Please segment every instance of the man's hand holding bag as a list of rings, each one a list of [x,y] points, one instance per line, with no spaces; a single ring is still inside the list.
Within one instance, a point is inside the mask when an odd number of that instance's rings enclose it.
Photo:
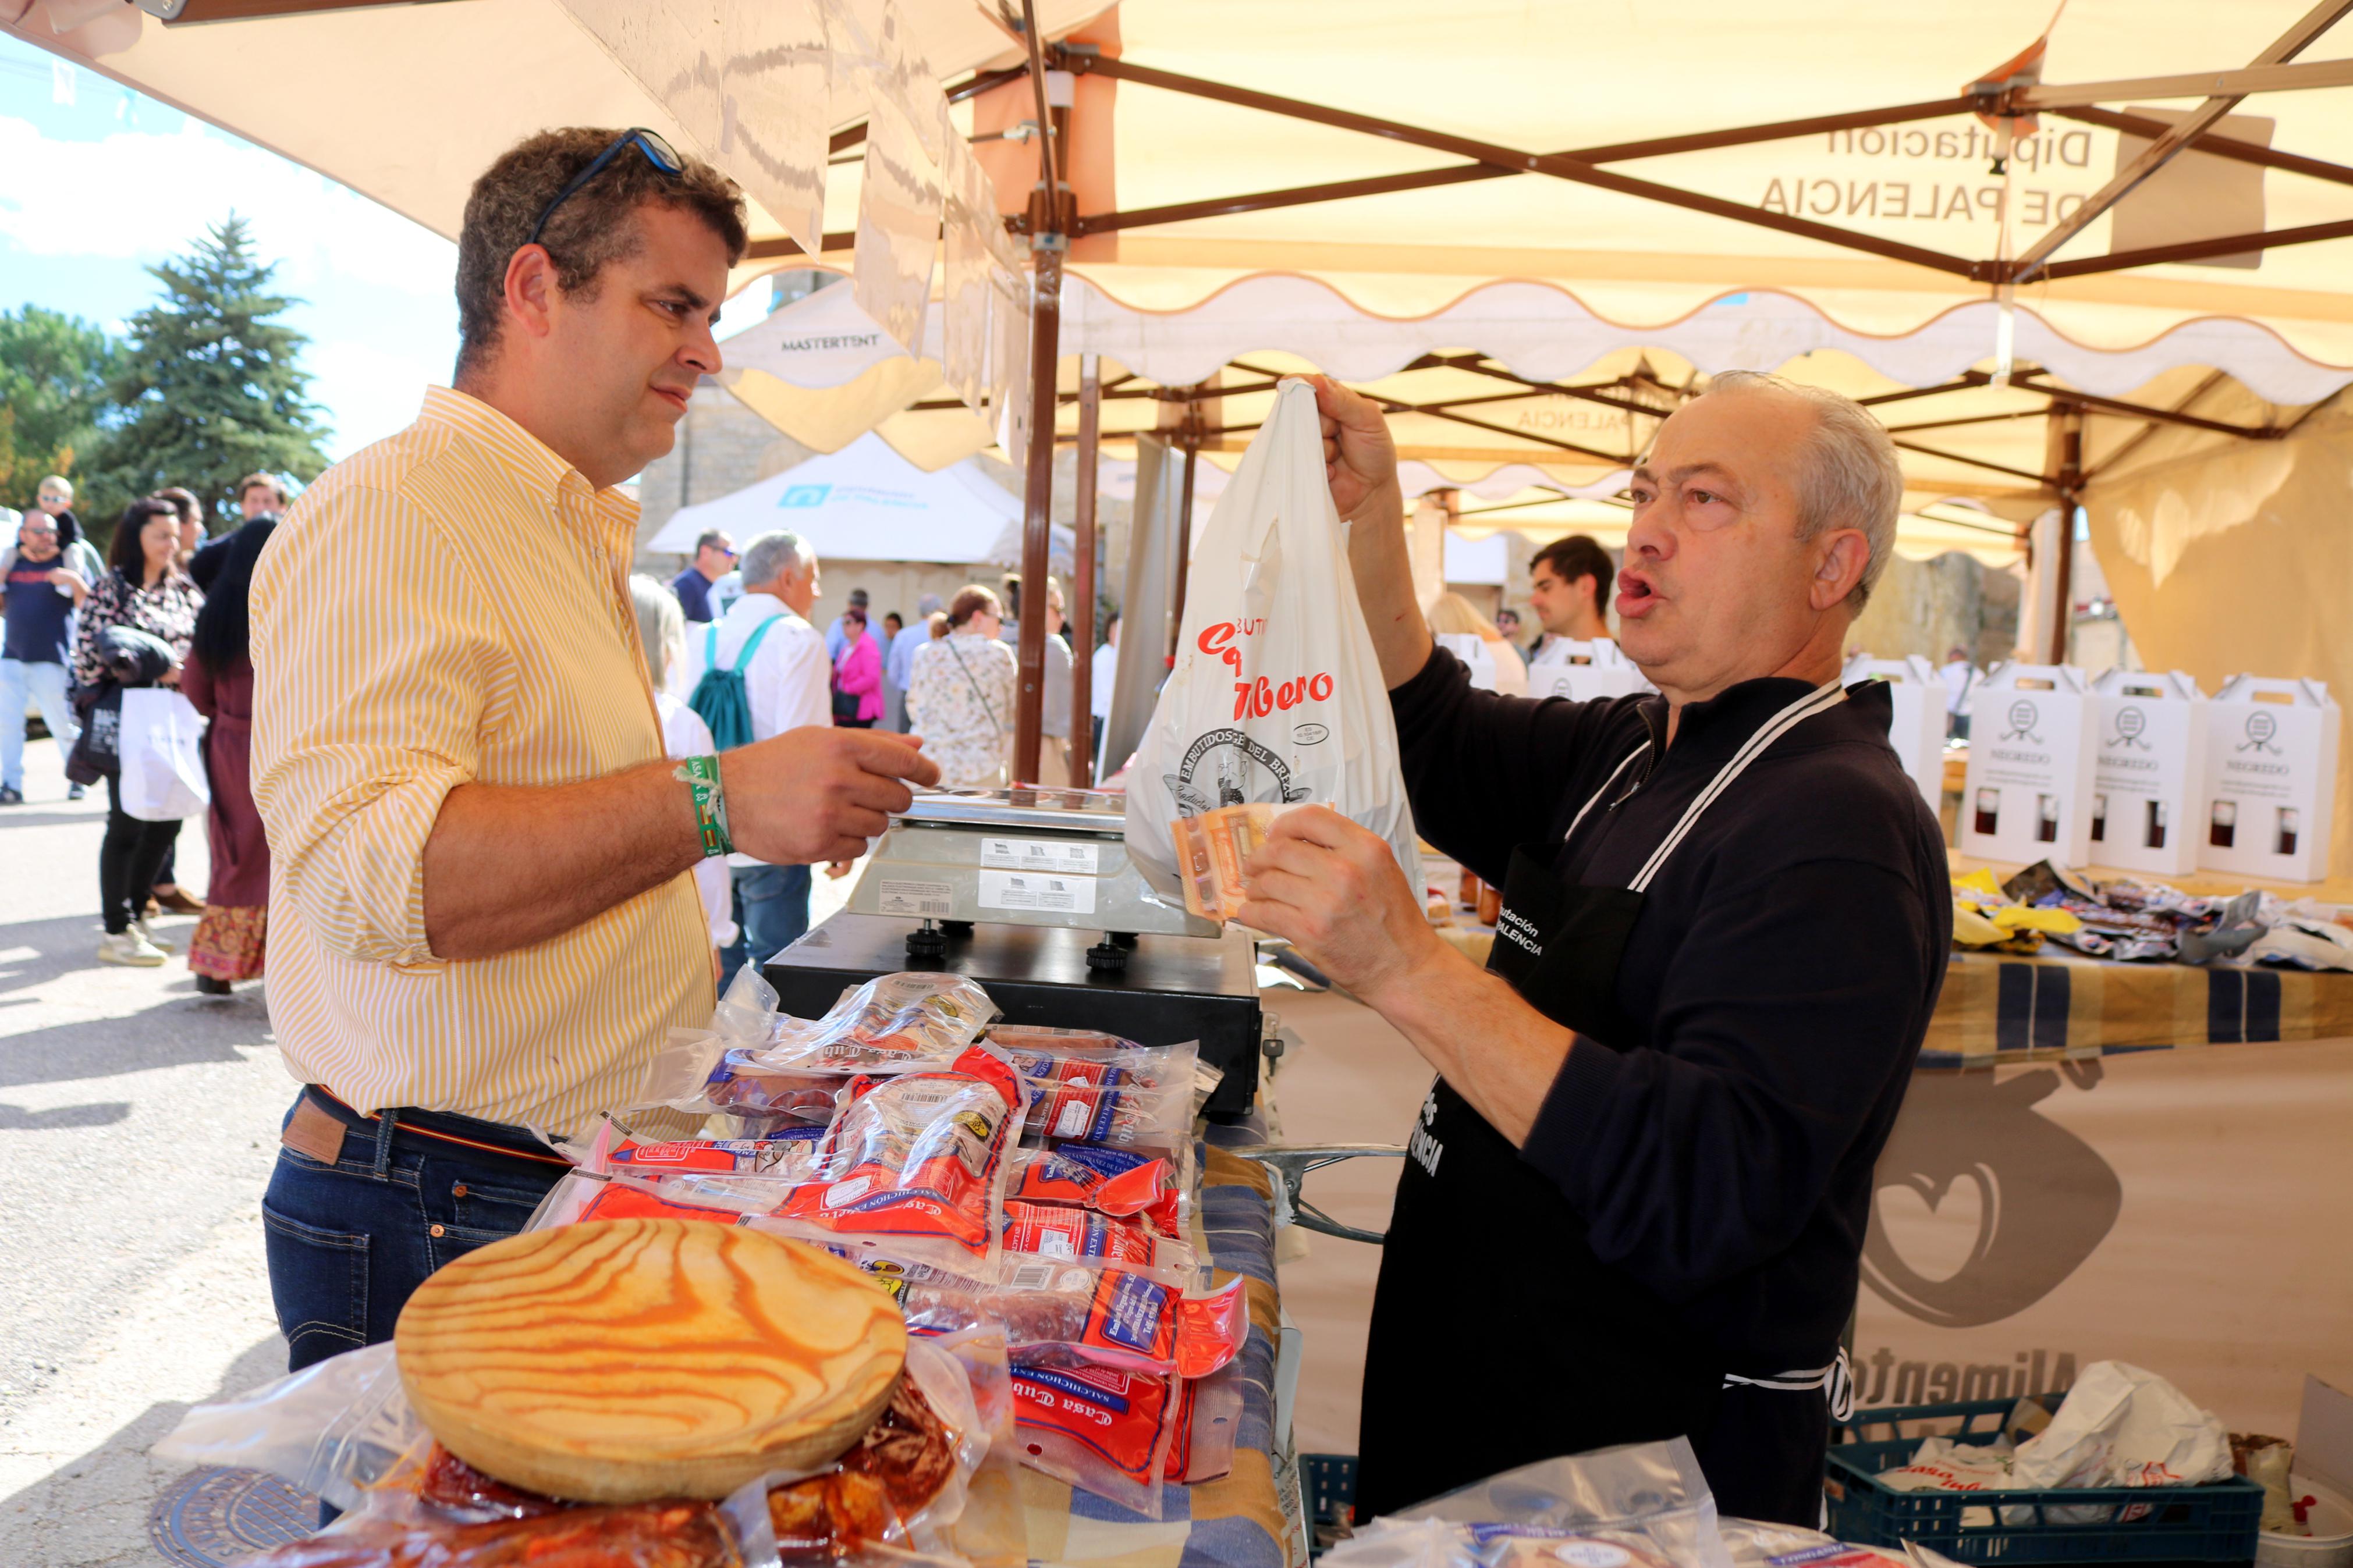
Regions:
[[[1214,919],[1230,918],[1242,899],[1239,870],[1272,815],[1267,808],[1310,802],[1327,805],[1387,840],[1411,888],[1420,888],[1417,848],[1388,692],[1356,595],[1345,528],[1334,507],[1314,391],[1305,381],[1288,381],[1195,544],[1176,658],[1132,771],[1125,804],[1129,857],[1159,892]]]

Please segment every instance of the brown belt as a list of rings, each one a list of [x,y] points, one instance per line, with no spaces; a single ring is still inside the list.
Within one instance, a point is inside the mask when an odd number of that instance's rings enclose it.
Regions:
[[[324,1108],[330,1104],[358,1122],[375,1126],[380,1118],[358,1111],[317,1084],[309,1085],[281,1132],[281,1143],[324,1163],[338,1163],[344,1136],[353,1127]],[[396,1119],[394,1126],[396,1132],[470,1148],[513,1159],[570,1169],[573,1163],[558,1155],[523,1151]]]

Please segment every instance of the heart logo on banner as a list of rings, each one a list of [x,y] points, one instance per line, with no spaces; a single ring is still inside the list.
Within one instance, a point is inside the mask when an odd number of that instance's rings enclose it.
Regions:
[[[2056,1289],[2089,1258],[2113,1227],[2123,1202],[2120,1181],[2098,1151],[2036,1109],[2063,1081],[2060,1072],[2042,1068],[2002,1076],[1987,1069],[1916,1076],[1876,1171],[1872,1219],[1862,1258],[1862,1281],[1898,1310],[1923,1321],[1959,1328],[1994,1322],[2023,1310]],[[2068,1064],[2068,1081],[2088,1092],[2099,1082],[2098,1063]]]
[[[1880,1190],[1875,1215],[1905,1262],[1919,1279],[1940,1284],[1954,1279],[1984,1252],[1999,1201],[1989,1175],[1980,1167],[1950,1183],[1939,1195],[1911,1183],[1891,1184]]]

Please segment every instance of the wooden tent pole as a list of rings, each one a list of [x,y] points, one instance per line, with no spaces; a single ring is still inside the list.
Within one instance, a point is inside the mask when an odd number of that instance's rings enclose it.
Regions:
[[[1039,779],[1041,742],[1046,585],[1050,571],[1051,491],[1059,363],[1059,307],[1066,200],[1048,106],[1040,37],[1031,0],[1024,0],[1022,8],[1039,132],[1040,175],[1039,199],[1032,202],[1032,249],[1035,260],[1031,355],[1031,415],[1026,455],[1021,579],[1024,601],[1019,609],[1018,648],[1018,694],[1012,772],[1015,783],[1034,783]]]
[[[1091,787],[1093,773],[1092,664],[1095,640],[1097,474],[1100,439],[1101,390],[1098,355],[1082,357],[1075,481],[1074,555],[1071,591],[1071,768],[1072,783],[1080,788]]]

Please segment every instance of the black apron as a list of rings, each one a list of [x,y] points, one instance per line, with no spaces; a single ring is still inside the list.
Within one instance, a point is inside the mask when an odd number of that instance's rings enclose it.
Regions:
[[[1657,1294],[1592,1253],[1585,1224],[1555,1186],[1442,1079],[1435,1081],[1410,1137],[1374,1299],[1363,1389],[1356,1519],[1366,1520],[1535,1460],[1619,1444],[1690,1436],[1723,1514],[1816,1528],[1820,1523],[1822,1468],[1832,1404],[1845,1399],[1844,1353],[1824,1346],[1823,1365],[1790,1371],[1731,1366]],[[1617,969],[1651,880],[1707,805],[1785,731],[1845,698],[1835,683],[1808,693],[1758,730],[1696,798],[1627,889],[1567,883],[1553,869],[1560,851],[1651,743],[1630,753],[1580,811],[1561,841],[1514,849],[1489,966],[1543,1016],[1609,1049],[1638,1048],[1648,1034],[1617,1002]]]

